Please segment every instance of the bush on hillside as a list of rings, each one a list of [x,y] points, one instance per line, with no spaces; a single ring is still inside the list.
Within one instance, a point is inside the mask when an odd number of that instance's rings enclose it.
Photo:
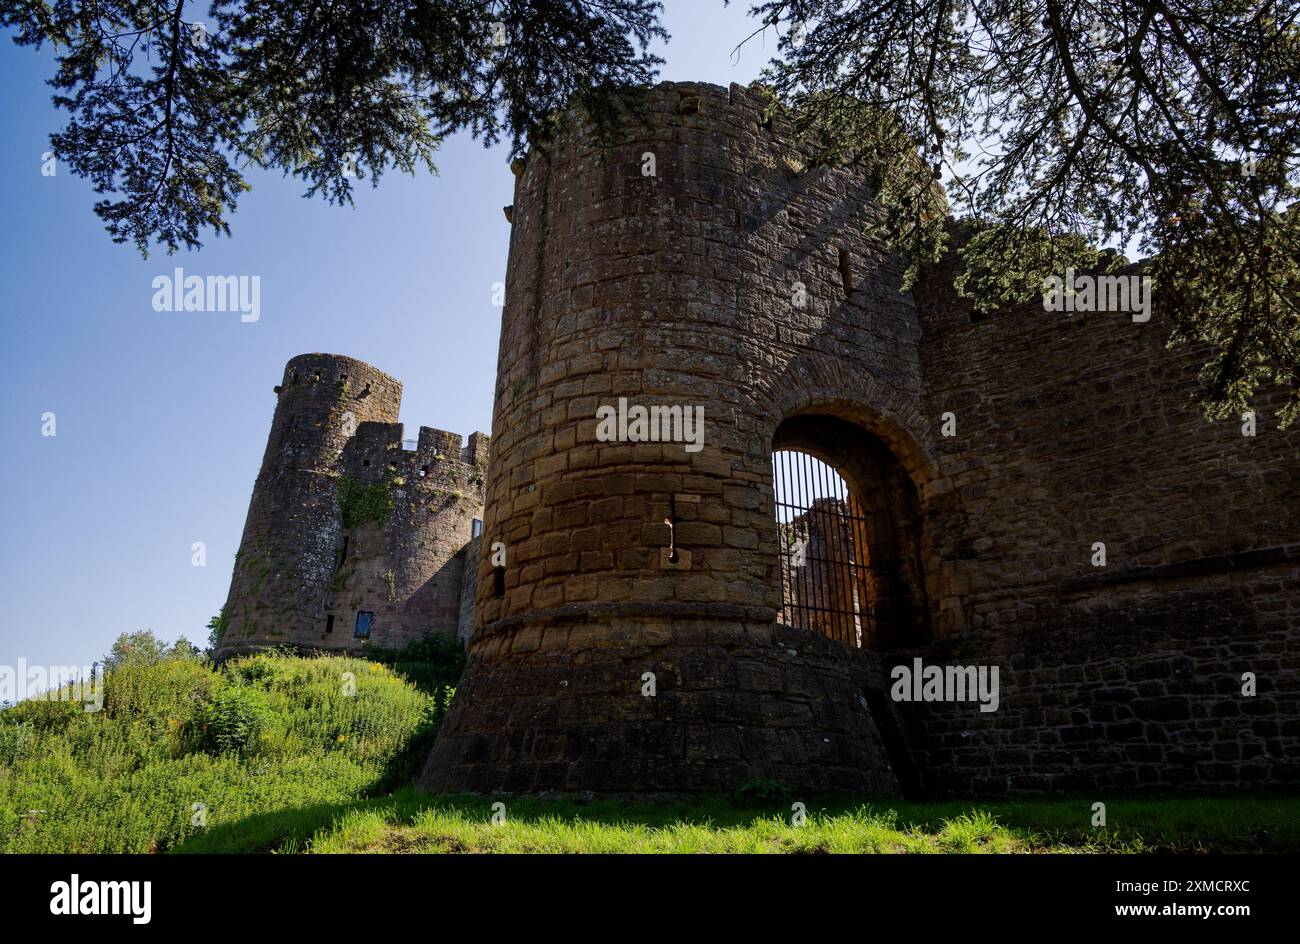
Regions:
[[[88,713],[80,702],[27,701],[0,711],[0,852],[153,852],[198,843],[217,850],[236,842],[261,848],[290,838],[323,810],[405,785],[420,768],[448,704],[456,676],[422,661],[420,685],[399,669],[368,660],[338,656],[300,657],[273,652],[232,659],[219,670],[207,662],[178,655],[128,659],[104,677],[104,710]]]
[[[197,718],[197,741],[201,750],[211,754],[246,754],[254,747],[268,720],[270,712],[264,697],[254,689],[241,686],[229,686],[218,691],[211,701],[204,705]]]

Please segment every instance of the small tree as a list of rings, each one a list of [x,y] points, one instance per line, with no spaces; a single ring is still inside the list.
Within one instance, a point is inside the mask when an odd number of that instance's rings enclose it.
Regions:
[[[209,630],[208,640],[208,652],[212,651],[219,647],[228,622],[224,605],[216,615],[211,618],[205,627]]]
[[[147,666],[157,664],[166,656],[168,647],[163,641],[159,640],[150,629],[136,632],[121,634],[114,643],[110,651],[102,660],[105,671],[110,671],[129,666]]]
[[[198,660],[204,657],[203,651],[182,635],[170,645],[156,637],[151,629],[137,632],[121,634],[102,661],[104,670],[109,671],[124,667],[134,667],[151,666],[167,660]]]

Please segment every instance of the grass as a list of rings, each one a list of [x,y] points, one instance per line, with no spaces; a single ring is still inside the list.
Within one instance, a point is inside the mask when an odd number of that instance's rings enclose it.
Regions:
[[[332,656],[308,658],[272,653],[234,660],[219,670],[198,659],[169,659],[155,664],[119,667],[105,678],[103,711],[88,713],[76,702],[29,700],[0,711],[0,852],[156,852],[189,843],[216,851],[264,848],[300,831],[306,836],[329,820],[311,816],[410,782],[424,761],[452,691],[424,664],[422,688],[379,661]]]
[[[200,660],[181,658],[116,669],[106,677],[103,711],[88,714],[77,703],[30,701],[0,711],[0,852],[555,853],[799,853],[1300,852],[1300,797],[1106,799],[1108,827],[1091,826],[1093,797],[994,802],[909,803],[861,797],[808,797],[803,825],[791,824],[793,797],[774,784],[754,783],[732,796],[683,797],[653,801],[612,798],[430,796],[408,787],[426,758],[461,666],[458,646],[425,640],[400,653],[377,650],[367,659],[265,653],[232,661],[219,670]]]
[[[1091,801],[1081,798],[1008,803],[864,803],[861,798],[831,798],[808,804],[805,824],[793,827],[788,805],[748,804],[735,798],[707,797],[656,803],[601,800],[590,802],[534,798],[435,797],[406,790],[339,811],[330,826],[282,851],[329,853],[1006,853],[1294,852],[1300,850],[1300,798],[1165,799],[1117,801],[1108,804],[1109,828],[1091,827]],[[493,823],[492,803],[505,803],[505,820]]]

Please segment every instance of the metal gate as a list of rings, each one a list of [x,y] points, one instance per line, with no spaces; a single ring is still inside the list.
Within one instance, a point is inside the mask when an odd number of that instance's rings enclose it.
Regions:
[[[845,482],[832,467],[810,455],[796,450],[779,450],[773,453],[773,478],[776,520],[778,525],[782,604],[779,621],[790,626],[814,630],[851,647],[874,646],[869,569],[867,565],[866,520]]]

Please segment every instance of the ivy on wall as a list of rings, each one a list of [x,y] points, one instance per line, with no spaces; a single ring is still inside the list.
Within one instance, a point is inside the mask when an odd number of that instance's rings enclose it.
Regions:
[[[394,480],[390,473],[383,481],[368,485],[343,475],[338,479],[337,490],[344,529],[351,530],[371,520],[381,527],[386,526],[395,506],[391,491]]]

